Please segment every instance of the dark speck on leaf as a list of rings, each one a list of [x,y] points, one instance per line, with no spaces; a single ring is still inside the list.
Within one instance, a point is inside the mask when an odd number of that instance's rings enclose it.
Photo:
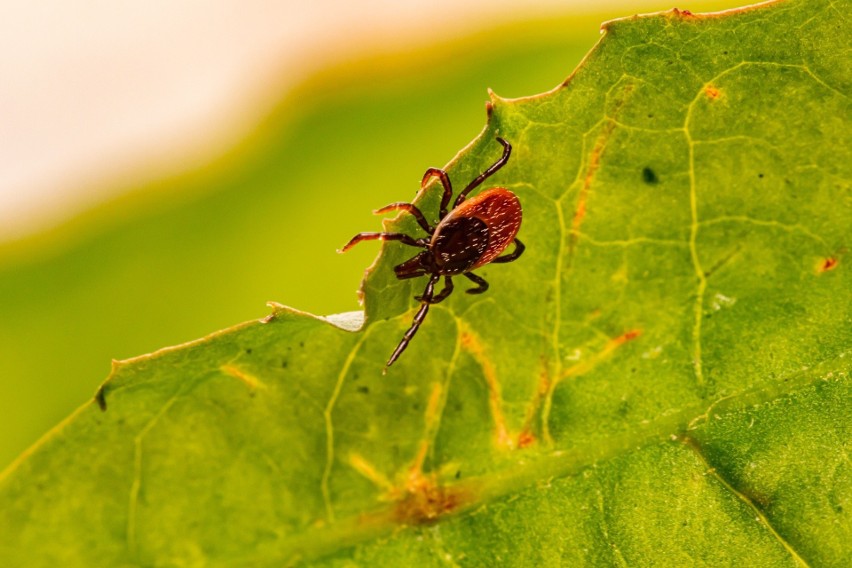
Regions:
[[[762,173],[758,173],[758,177],[762,179],[764,176],[764,174]]]
[[[300,341],[299,346],[303,348],[304,346],[304,342],[302,341]]]
[[[282,362],[281,367],[285,369],[288,367],[288,362],[289,361],[285,360],[283,361]]]
[[[654,116],[654,114],[652,113],[650,113],[646,116],[649,118],[653,118]]]
[[[245,353],[250,355],[252,353],[252,349],[251,348],[247,348],[245,351]]]
[[[365,386],[359,386],[357,389],[358,392],[365,395],[369,394],[369,387]]]
[[[645,167],[642,172],[643,180],[646,184],[650,184],[652,185],[658,183],[659,179],[654,171],[649,167]]]
[[[460,479],[461,475],[461,471],[460,470],[456,470],[458,471],[455,474],[455,479]],[[842,511],[842,508],[841,509]]]

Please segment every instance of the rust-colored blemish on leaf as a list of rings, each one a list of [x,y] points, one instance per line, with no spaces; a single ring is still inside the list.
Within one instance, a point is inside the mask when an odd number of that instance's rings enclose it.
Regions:
[[[618,337],[613,340],[617,341],[621,344],[630,341],[639,337],[642,332],[638,329],[634,329],[636,330],[631,330]]]
[[[606,143],[615,127],[616,122],[610,121],[598,137],[589,158],[589,163],[585,175],[583,185],[579,193],[576,209],[572,221],[572,234],[575,235],[579,234],[579,230],[586,213],[586,204],[590,188],[600,164],[600,159],[606,147]]]
[[[501,386],[494,367],[487,355],[479,338],[472,331],[466,330],[461,333],[461,347],[475,359],[482,369],[489,393],[489,406],[494,422],[496,444],[500,447],[508,449],[513,446],[512,438],[509,433],[505,418],[502,409],[502,401]]]
[[[550,389],[551,381],[547,361],[542,357],[540,361],[541,367],[537,389],[532,398],[527,408],[524,424],[519,435],[517,444],[518,448],[527,448],[539,440],[532,431],[534,421],[539,411],[543,400],[547,395]]]
[[[819,264],[817,270],[818,273],[823,273],[835,269],[839,263],[839,259],[835,257],[829,257],[822,260]]]
[[[532,446],[537,440],[536,436],[530,431],[525,429],[520,434],[518,438],[518,448],[523,449]]]
[[[258,379],[252,375],[242,370],[231,364],[227,364],[220,367],[221,371],[229,376],[239,380],[247,386],[251,395],[253,395],[258,388],[265,388],[266,386]]]
[[[416,477],[421,475],[426,456],[431,445],[439,422],[443,389],[441,383],[434,383],[427,406],[425,414],[425,421],[426,425],[424,434],[420,442],[417,454],[409,469],[410,473],[410,477]]]
[[[673,13],[678,16],[687,17],[695,17],[695,16],[690,10],[684,9],[682,10],[677,8],[673,8]]]
[[[707,97],[714,100],[719,98],[721,95],[721,91],[713,85],[705,85],[704,91]]]
[[[626,332],[621,335],[609,340],[601,350],[593,356],[586,360],[570,367],[563,372],[563,378],[571,376],[578,376],[586,373],[609,356],[614,351],[622,345],[639,337],[642,332],[638,329],[634,329]]]
[[[572,252],[579,234],[580,228],[587,211],[587,201],[592,183],[600,166],[600,162],[612,133],[617,125],[616,119],[620,111],[633,89],[633,85],[629,84],[624,88],[611,116],[596,139],[595,144],[589,156],[588,163],[583,181],[583,185],[579,192],[575,212],[572,219],[571,230],[571,238],[569,248]]]
[[[416,525],[433,523],[441,517],[457,510],[472,499],[467,489],[457,486],[441,486],[435,480],[434,476],[421,476],[415,484],[409,484],[406,493],[397,504],[394,510],[394,517],[396,521],[402,524]]]

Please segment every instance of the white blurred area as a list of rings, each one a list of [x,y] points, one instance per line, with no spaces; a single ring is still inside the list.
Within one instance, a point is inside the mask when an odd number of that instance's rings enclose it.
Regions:
[[[626,10],[648,8],[649,3],[603,0],[592,3],[575,0],[211,0],[39,0],[32,2],[0,1],[0,241],[14,240],[52,225],[107,198],[107,193],[203,164],[245,136],[285,92],[325,65],[381,52],[424,45],[471,33],[514,18],[536,18],[552,13],[599,11],[621,5]]]

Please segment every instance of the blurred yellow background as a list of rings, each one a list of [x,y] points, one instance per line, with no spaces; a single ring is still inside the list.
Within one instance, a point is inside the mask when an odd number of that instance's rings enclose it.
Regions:
[[[0,469],[91,395],[109,372],[110,362],[187,341],[245,320],[265,316],[269,299],[320,315],[357,309],[356,288],[379,246],[362,246],[341,257],[334,252],[356,232],[380,227],[371,209],[413,196],[426,167],[445,165],[485,124],[486,87],[507,98],[533,95],[553,88],[567,77],[597,40],[602,20],[672,8],[668,2],[618,2],[587,5],[543,0],[533,4],[475,1],[466,3],[365,1],[346,4],[254,1],[97,3],[52,1],[35,7],[7,8],[0,29],[0,165]],[[737,6],[730,1],[677,6],[697,12]]]

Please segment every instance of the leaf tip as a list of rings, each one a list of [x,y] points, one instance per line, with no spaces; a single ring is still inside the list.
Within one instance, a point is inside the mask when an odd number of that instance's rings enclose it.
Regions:
[[[94,396],[94,400],[102,412],[107,410],[106,394],[109,385],[125,364],[125,362],[117,359],[111,359],[111,369],[108,376],[98,388]]]
[[[260,323],[269,323],[276,319],[280,314],[282,312],[286,310],[286,306],[274,301],[270,301],[265,304],[269,307],[272,308],[272,312],[268,315],[260,319]]]

